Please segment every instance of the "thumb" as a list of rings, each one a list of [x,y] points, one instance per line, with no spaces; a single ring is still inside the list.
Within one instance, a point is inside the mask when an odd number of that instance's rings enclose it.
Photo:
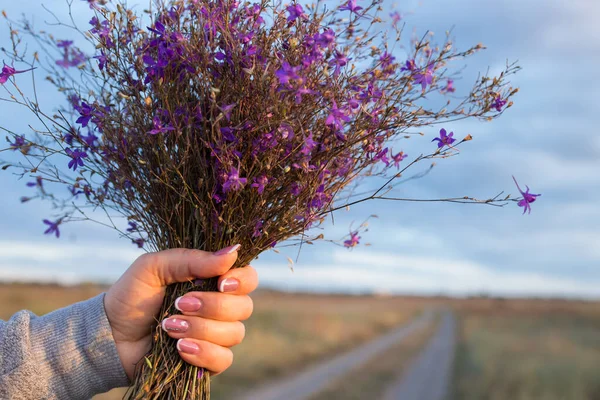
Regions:
[[[135,272],[145,275],[142,280],[154,286],[162,287],[179,282],[183,282],[199,278],[209,278],[222,275],[232,268],[237,258],[240,245],[233,245],[213,253],[199,250],[179,248],[166,250],[154,253],[149,253],[138,258],[139,266]]]

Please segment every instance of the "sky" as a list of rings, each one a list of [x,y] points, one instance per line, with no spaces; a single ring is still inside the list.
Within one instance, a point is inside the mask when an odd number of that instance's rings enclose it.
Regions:
[[[467,121],[451,123],[444,127],[460,138],[470,134],[475,138],[464,146],[458,156],[440,161],[428,176],[400,185],[397,195],[415,198],[440,198],[464,196],[487,198],[501,191],[518,194],[511,177],[515,175],[522,186],[529,185],[532,192],[543,194],[532,206],[532,214],[523,216],[515,203],[502,207],[442,203],[368,202],[335,214],[335,225],[327,224],[324,235],[336,239],[346,235],[351,223],[358,224],[373,212],[381,218],[371,220],[369,231],[361,235],[361,242],[371,244],[348,250],[327,242],[304,247],[292,272],[285,257],[297,258],[297,249],[266,253],[252,263],[258,270],[262,286],[285,290],[463,295],[484,294],[507,296],[548,296],[600,298],[600,208],[596,205],[600,196],[600,138],[594,125],[600,112],[600,81],[594,76],[600,56],[600,25],[595,22],[600,3],[588,0],[504,0],[496,3],[477,0],[431,1],[386,3],[384,7],[404,13],[407,29],[421,34],[430,29],[441,39],[449,28],[459,48],[482,43],[489,49],[466,60],[463,78],[455,83],[458,88],[470,87],[479,72],[497,71],[509,61],[516,61],[524,69],[510,80],[520,88],[513,107],[495,122]],[[29,189],[12,174],[0,172],[0,280],[41,280],[74,283],[82,281],[114,281],[141,252],[108,229],[88,223],[66,226],[60,240],[43,235],[42,219],[53,214],[46,203],[19,203]],[[1,106],[0,124],[26,132],[29,115],[19,108]],[[20,1],[1,5],[12,17],[22,13],[34,17],[39,26],[51,19],[41,7],[35,9]],[[403,151],[413,156],[429,148],[440,127],[424,128],[425,138],[403,142]],[[75,2],[74,16],[84,26],[90,16],[86,4]],[[65,1],[55,0],[42,3],[54,10],[65,10]],[[57,97],[50,90],[41,97],[51,104]],[[0,34],[0,43],[6,45],[6,28]],[[395,57],[405,58],[401,50]],[[415,173],[427,168],[423,164]]]

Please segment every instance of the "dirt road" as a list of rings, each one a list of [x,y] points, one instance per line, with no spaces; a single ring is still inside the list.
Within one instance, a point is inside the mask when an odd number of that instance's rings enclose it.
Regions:
[[[422,352],[397,382],[391,385],[384,395],[383,400],[443,400],[447,399],[452,372],[456,339],[456,321],[454,315],[448,310],[443,316],[438,331]]]
[[[266,386],[244,396],[239,400],[305,400],[325,387],[336,378],[343,375],[353,368],[366,362],[409,336],[416,331],[422,329],[432,322],[434,311],[427,311],[415,320],[353,350],[327,361],[312,367],[304,372],[284,380]]]

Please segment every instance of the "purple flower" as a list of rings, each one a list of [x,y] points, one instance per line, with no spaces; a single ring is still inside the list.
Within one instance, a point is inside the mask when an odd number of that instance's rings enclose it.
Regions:
[[[301,5],[296,3],[297,4],[289,5],[286,9],[289,14],[288,18],[287,19],[288,22],[294,22],[297,18],[301,18],[302,19],[307,20],[308,18],[307,14],[305,14]]]
[[[141,238],[133,240],[132,239],[132,243],[137,245],[139,249],[140,248],[144,248],[143,247],[145,243],[145,240]]]
[[[348,10],[352,13],[353,12],[357,14],[359,14],[356,12],[362,9],[362,7],[356,5],[356,0],[348,0],[348,1],[346,5],[339,8],[340,11]]]
[[[221,126],[220,131],[224,139],[229,142],[233,142],[237,141],[237,139],[234,132],[235,132],[235,128],[229,127],[222,127]]]
[[[386,148],[380,151],[374,156],[373,161],[378,162],[376,161],[380,161],[382,162],[387,166],[389,166],[388,152],[388,148]]]
[[[455,89],[453,85],[454,81],[452,79],[448,79],[447,82],[446,87],[442,89],[442,92],[448,93],[455,92]]]
[[[282,68],[275,72],[275,74],[278,78],[281,85],[288,85],[290,80],[292,79],[296,80],[301,78],[297,73],[300,68],[299,66],[295,67],[291,67],[289,63],[283,61]]]
[[[307,88],[303,86],[295,90],[295,100],[296,104],[300,104],[302,101],[302,96],[304,95],[311,94],[318,94],[318,92],[313,90],[307,89]]]
[[[136,223],[134,222],[128,222],[129,227],[127,228],[127,232],[129,232],[131,233],[138,230],[138,227]]]
[[[231,117],[231,114],[233,109],[236,105],[236,103],[231,104],[227,105],[226,105],[221,108],[220,109],[222,113],[227,121],[230,121]]]
[[[398,169],[401,161],[403,161],[408,156],[402,151],[395,155],[392,155],[392,158],[394,162],[394,167],[395,165]]]
[[[433,81],[433,66],[429,66],[425,71],[417,72],[414,76],[415,83],[420,84],[421,84],[422,87],[422,91],[426,89],[427,85],[431,85]]]
[[[391,54],[386,51],[380,56],[379,61],[380,61],[383,68],[386,68],[392,64],[395,59]]]
[[[9,142],[10,146],[10,147],[13,151],[18,150],[25,146],[25,140],[24,135],[19,135],[21,136],[16,136],[14,140],[15,140],[14,143]]]
[[[298,183],[294,182],[291,186],[290,189],[290,193],[294,196],[296,197],[301,193],[302,189],[302,188]]]
[[[83,136],[82,134],[81,138],[87,146],[87,147],[94,148],[95,144],[95,143],[98,139],[98,137],[91,131],[88,132],[90,133],[86,136]]]
[[[82,0],[87,2],[89,5],[90,9],[99,9],[101,8],[97,5],[98,1],[99,0]]]
[[[78,150],[73,150],[69,148],[66,148],[65,151],[67,155],[71,157],[71,161],[68,164],[68,168],[73,170],[74,171],[76,170],[78,166],[80,167],[84,166],[83,158],[85,158],[89,155],[84,151]]]
[[[115,45],[110,37],[111,26],[109,20],[103,20],[101,24],[97,17],[93,17],[89,22],[93,27],[89,32],[93,34],[97,34],[99,38],[104,40],[105,45],[107,48],[111,48]]]
[[[442,128],[440,131],[440,136],[439,138],[435,138],[431,141],[438,141],[438,148],[441,148],[447,145],[449,146],[457,140],[453,138],[452,139],[453,133],[452,131],[450,134],[447,134],[446,130]]]
[[[78,195],[84,193],[84,191],[78,190],[78,188],[73,185],[74,186],[69,186],[69,190],[73,197],[78,198]]]
[[[405,66],[401,68],[401,71],[414,71],[416,68],[416,64],[414,60],[408,60],[405,62]]]
[[[491,105],[491,107],[496,109],[496,111],[500,112],[505,105],[506,105],[507,101],[502,99],[500,95],[497,95],[494,100],[494,101]]]
[[[0,84],[5,84],[11,76],[33,70],[35,68],[29,68],[31,69],[17,71],[16,69],[5,64],[2,69],[0,73]]]
[[[86,56],[79,50],[75,48],[71,48],[73,41],[63,41],[61,40],[57,42],[57,48],[63,48],[63,57],[61,60],[57,60],[56,64],[65,68],[78,66],[86,61]]]
[[[94,111],[94,107],[90,105],[85,102],[82,102],[80,106],[77,106],[77,107],[78,112],[79,110],[80,116],[76,121],[76,123],[80,123],[83,127],[87,127],[90,121],[94,115],[93,116]]]
[[[329,65],[334,66],[335,66],[334,74],[334,78],[335,77],[339,76],[341,68],[347,65],[347,62],[351,59],[349,59],[342,53],[336,50],[334,59],[329,61]]]
[[[98,66],[101,71],[104,69],[108,60],[108,59],[105,53],[104,54],[104,50],[101,50],[101,54],[97,56],[93,57],[98,60]]]
[[[73,41],[66,40],[59,40],[57,43],[57,47],[60,48],[65,48],[65,49],[70,47],[73,43]]]
[[[260,237],[262,234],[263,222],[259,220],[255,224],[252,237],[254,238],[256,237]]]
[[[523,199],[518,202],[518,206],[524,208],[523,213],[524,215],[526,211],[527,212],[529,213],[531,212],[531,208],[530,204],[536,201],[536,198],[542,194],[533,194],[529,193],[529,188],[526,184],[526,192],[523,192],[519,186],[514,176],[513,175],[513,179],[519,191],[523,197]]]
[[[169,124],[165,125],[163,125],[163,124],[160,117],[158,115],[153,117],[153,128],[152,130],[148,132],[148,134],[155,135],[160,133],[164,133],[175,130],[176,129]]]
[[[290,140],[294,138],[294,131],[292,127],[289,124],[285,123],[281,123],[281,124],[277,130],[283,140]]]
[[[310,201],[310,207],[314,209],[321,209],[328,204],[331,200],[331,196],[326,193],[325,192],[325,185],[321,184],[318,188],[315,195]]]
[[[43,223],[49,226],[47,230],[43,233],[46,234],[53,234],[53,232],[58,239],[60,236],[59,225],[61,224],[62,220],[62,219],[57,220],[56,222],[52,222],[44,218]]]
[[[313,139],[313,133],[309,131],[309,135],[305,138],[303,146],[300,151],[300,153],[307,156],[311,154],[312,150],[317,146],[317,141],[316,143]]]
[[[316,39],[316,43],[323,48],[328,48],[334,44],[335,40],[335,32],[330,28],[321,34],[317,35]]]
[[[28,187],[38,187],[43,189],[43,179],[41,176],[37,176],[35,182],[29,182],[25,185]]]
[[[226,193],[230,191],[237,191],[242,189],[247,182],[247,178],[240,178],[238,169],[232,167],[230,171],[224,184],[223,185],[223,191]]]
[[[339,130],[343,129],[343,122],[349,122],[350,118],[343,109],[339,109],[335,101],[334,100],[333,106],[325,122],[326,125],[330,126],[339,131]]]
[[[395,12],[390,13],[390,17],[392,17],[392,23],[395,28],[399,22],[400,22],[402,18],[401,14],[397,11],[393,11]]]
[[[254,178],[254,182],[250,185],[252,186],[250,187],[257,188],[258,194],[262,194],[264,191],[265,187],[268,183],[269,180],[267,176],[263,175],[257,178]]]
[[[264,20],[261,15],[262,9],[260,4],[255,3],[251,8],[246,8],[246,19],[253,19],[254,21],[254,26],[256,27],[264,23]]]
[[[344,241],[344,247],[348,248],[352,248],[359,244],[360,236],[358,236],[358,232],[351,232],[350,235],[350,239]]]

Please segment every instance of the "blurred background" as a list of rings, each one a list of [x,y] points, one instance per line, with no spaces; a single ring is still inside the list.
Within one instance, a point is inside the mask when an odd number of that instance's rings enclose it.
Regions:
[[[405,33],[420,36],[431,29],[442,42],[445,31],[450,30],[457,46],[464,49],[481,42],[489,49],[464,61],[463,79],[454,81],[458,91],[469,89],[480,71],[499,71],[508,62],[516,61],[524,69],[510,80],[520,89],[514,106],[494,122],[466,121],[450,123],[444,127],[460,138],[470,134],[474,137],[455,158],[440,160],[428,176],[402,184],[397,194],[410,198],[491,197],[501,191],[518,194],[510,175],[542,196],[532,206],[532,214],[523,216],[514,202],[503,208],[477,205],[400,203],[365,203],[335,215],[335,224],[325,226],[324,236],[338,240],[373,212],[381,217],[370,221],[369,231],[361,234],[361,245],[351,251],[327,242],[304,247],[292,272],[285,257],[297,258],[297,249],[282,250],[282,254],[266,253],[253,263],[262,278],[254,316],[248,323],[247,340],[237,348],[235,366],[215,380],[215,399],[238,399],[245,392],[294,376],[421,317],[428,310],[436,310],[432,321],[380,354],[344,372],[310,399],[380,399],[410,372],[443,326],[442,310],[450,310],[456,321],[455,336],[446,336],[452,367],[444,391],[447,399],[600,399],[600,208],[596,205],[600,190],[600,140],[595,123],[600,111],[600,81],[593,76],[600,57],[600,3],[592,0],[506,0],[499,2],[457,1],[385,2],[382,18],[397,10],[406,24]],[[20,203],[19,198],[32,190],[8,171],[0,173],[0,281],[0,318],[5,319],[23,307],[41,314],[97,294],[118,277],[141,252],[112,231],[91,223],[65,225],[60,240],[45,235],[42,220],[54,214],[47,203]],[[13,19],[24,13],[40,28],[54,20],[46,10],[28,3],[3,1],[0,7]],[[22,108],[2,104],[0,125],[25,133],[31,116]],[[423,130],[425,137],[400,143],[410,158],[430,149],[440,127]],[[73,17],[84,30],[92,14],[85,1],[73,1]],[[65,0],[48,0],[41,3],[63,18],[68,17]],[[55,92],[40,86],[40,104],[52,109],[57,99]],[[8,30],[4,27],[0,36],[0,46],[8,46]],[[401,63],[406,57],[405,49],[397,48],[393,53]],[[52,27],[64,40],[73,35],[60,27]],[[424,171],[429,165],[419,165],[412,172]]]

